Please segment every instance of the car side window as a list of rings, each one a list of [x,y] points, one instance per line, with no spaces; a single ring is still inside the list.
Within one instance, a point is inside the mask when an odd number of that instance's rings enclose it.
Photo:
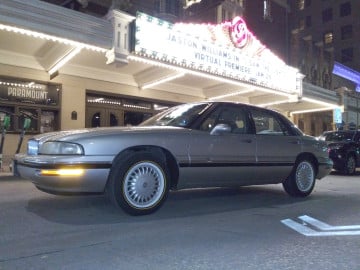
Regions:
[[[289,132],[282,122],[276,115],[263,110],[252,109],[251,111],[252,117],[254,121],[256,132],[256,134],[263,135],[277,135],[282,136],[289,135]]]
[[[216,125],[220,124],[224,124],[228,125],[231,129],[231,133],[238,134],[244,134],[249,133],[249,126],[247,114],[242,108],[238,107],[228,107],[222,106],[214,111],[204,120],[200,126],[200,130],[205,131],[211,131]]]

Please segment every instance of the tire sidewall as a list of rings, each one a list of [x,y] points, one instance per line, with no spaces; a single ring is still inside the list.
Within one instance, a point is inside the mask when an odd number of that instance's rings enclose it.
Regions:
[[[344,170],[345,174],[350,175],[354,174],[356,170],[356,161],[354,156],[353,155],[349,155],[346,160],[345,166]],[[354,163],[354,167],[352,171],[350,171],[348,167],[348,163],[351,158],[352,158]]]
[[[168,193],[169,181],[169,174],[166,165],[165,159],[158,154],[156,154],[149,152],[141,151],[128,154],[125,156],[120,156],[114,160],[112,169],[110,173],[108,188],[110,195],[111,200],[118,206],[128,213],[132,215],[142,215],[149,214],[155,211],[162,205],[166,198]],[[130,202],[126,199],[124,187],[125,178],[131,168],[142,162],[149,162],[158,167],[161,171],[163,175],[164,181],[164,186],[161,195],[156,203],[148,207],[140,208],[136,207]]]
[[[306,159],[302,159],[298,161],[297,161],[289,177],[284,181],[283,186],[286,192],[290,195],[296,197],[305,197],[309,195],[313,191],[315,184],[316,180],[315,178],[316,173],[315,168],[312,162]],[[306,191],[301,190],[298,185],[296,177],[296,173],[297,173],[299,166],[304,163],[307,163],[307,165],[311,166],[313,177],[311,185]]]

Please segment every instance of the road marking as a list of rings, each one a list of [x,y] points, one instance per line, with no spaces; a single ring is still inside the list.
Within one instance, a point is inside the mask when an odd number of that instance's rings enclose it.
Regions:
[[[360,225],[340,226],[332,226],[309,216],[304,215],[297,217],[303,222],[301,223],[297,222],[291,219],[287,219],[281,220],[282,223],[292,229],[306,236],[339,236],[356,235],[360,235]],[[311,225],[314,229],[308,226]]]
[[[298,217],[305,222],[314,226],[323,231],[329,231],[348,230],[360,230],[360,225],[356,225],[338,226],[332,226],[306,215],[305,215]]]

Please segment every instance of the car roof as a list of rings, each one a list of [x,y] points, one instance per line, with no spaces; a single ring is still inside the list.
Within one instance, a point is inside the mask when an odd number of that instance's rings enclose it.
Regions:
[[[357,130],[339,130],[337,131],[327,131],[323,132],[324,135],[328,134],[337,133],[355,133],[359,131]]]

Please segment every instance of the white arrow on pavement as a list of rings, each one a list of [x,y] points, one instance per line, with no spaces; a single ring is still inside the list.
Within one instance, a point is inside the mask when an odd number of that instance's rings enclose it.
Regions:
[[[332,226],[309,216],[303,215],[304,216],[297,217],[304,222],[302,223],[297,222],[291,219],[287,219],[281,220],[283,224],[300,233],[306,236],[337,236],[356,235],[360,235],[360,225],[340,226]],[[309,225],[313,226],[315,228],[319,229],[319,231],[312,229]]]

